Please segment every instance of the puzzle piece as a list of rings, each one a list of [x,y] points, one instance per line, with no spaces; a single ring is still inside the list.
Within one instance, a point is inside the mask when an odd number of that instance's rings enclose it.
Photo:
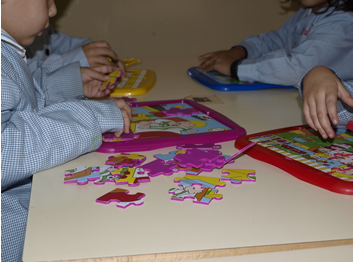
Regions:
[[[122,73],[119,68],[113,72],[109,74],[109,80],[104,82],[102,85],[101,90],[102,91],[103,91],[110,87],[114,87],[116,84],[117,80],[121,77]]]
[[[241,169],[222,169],[222,174],[230,174],[228,175],[223,175],[221,176],[221,180],[230,180],[232,184],[241,184],[243,180],[244,181],[251,182],[256,182],[255,170]]]
[[[206,143],[204,144],[190,144],[180,145],[175,148],[180,149],[181,149],[185,150],[195,148],[202,150],[211,150],[220,149],[221,147],[221,145],[216,145],[213,143]]]
[[[183,171],[187,173],[185,174],[192,175],[197,175],[202,172],[201,168],[187,167],[182,167],[178,165],[178,162],[174,162],[177,166],[174,170],[173,168],[173,172],[176,173],[180,171]]]
[[[116,206],[121,208],[125,208],[131,205],[135,205],[136,206],[141,205],[144,203],[142,198],[144,198],[145,194],[139,192],[135,194],[129,194],[128,195],[129,191],[124,189],[118,188],[115,189],[100,197],[96,199],[96,202],[104,204],[108,204],[111,202],[118,202]]]
[[[112,175],[116,175],[118,176],[114,178],[114,182],[117,184],[128,184],[128,186],[137,186],[141,183],[148,182],[150,182],[150,177],[144,173],[144,171],[140,168],[132,168],[124,167],[117,170],[111,171]]]
[[[169,190],[169,194],[173,194],[171,198],[173,200],[182,201],[185,199],[189,198],[193,199],[193,203],[206,204],[208,205],[211,201],[213,199],[219,200],[223,198],[223,194],[217,194],[219,190],[212,188],[202,188],[201,191],[195,190],[195,188],[191,186],[184,186],[177,188],[173,188]]]
[[[227,184],[223,181],[220,181],[220,178],[216,177],[202,176],[186,175],[182,178],[178,177],[174,179],[174,182],[177,182],[179,186],[191,186],[196,184],[199,185],[204,188],[210,188],[223,187]]]
[[[192,149],[188,149],[185,154],[179,154],[174,157],[174,160],[178,161],[178,164],[182,167],[191,167],[200,168],[205,165],[206,162],[212,163],[211,162],[218,158],[221,153],[221,152],[215,150],[205,151],[200,150],[195,148]]]
[[[109,157],[109,158],[105,163],[105,164],[110,165],[112,165],[117,168],[125,166],[132,167],[137,167],[141,165],[146,159],[146,157],[142,155],[139,155],[134,153],[132,154],[121,154],[114,156]]]
[[[170,116],[174,116],[178,115],[187,116],[198,115],[199,111],[195,111],[195,109],[191,108],[182,109],[180,108],[176,108],[174,107],[167,110],[164,110],[162,111],[165,115]]]
[[[121,140],[123,141],[132,140],[136,139],[140,137],[140,134],[136,133],[132,133],[134,132],[130,130],[129,134],[127,134],[123,133],[120,137]]]
[[[178,166],[172,162],[167,162],[167,164],[164,160],[158,159],[155,160],[141,166],[141,167],[143,170],[148,172],[149,177],[153,177],[164,174],[162,175],[168,176],[173,174],[173,169],[174,169]]]
[[[165,162],[169,161],[173,161],[173,158],[178,154],[185,154],[186,151],[184,150],[174,150],[176,151],[172,151],[167,154],[157,154],[153,155],[154,157],[165,161]]]
[[[114,177],[111,173],[114,169],[114,167],[109,165],[105,165],[101,167],[99,172],[100,176],[98,179],[94,181],[94,184],[98,185],[102,185],[106,183],[107,182],[115,182]]]
[[[122,99],[128,103],[135,102],[137,99],[136,98],[122,97],[120,98]]]
[[[113,134],[115,133],[106,133],[102,135],[102,140],[105,142],[113,142],[120,141],[120,138],[118,138]]]
[[[74,169],[70,170],[66,170],[65,173],[64,183],[76,183],[79,185],[83,185],[88,183],[88,181],[92,181],[96,180],[100,177],[99,168],[98,166],[90,167],[83,166],[79,166]]]

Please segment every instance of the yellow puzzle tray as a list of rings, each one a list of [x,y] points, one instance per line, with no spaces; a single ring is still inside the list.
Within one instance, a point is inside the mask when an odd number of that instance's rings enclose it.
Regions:
[[[156,81],[156,74],[154,71],[147,69],[127,69],[126,76],[121,78],[118,78],[115,84],[115,86],[112,90],[110,94],[111,97],[132,96],[138,95],[142,95],[148,92],[154,85]]]

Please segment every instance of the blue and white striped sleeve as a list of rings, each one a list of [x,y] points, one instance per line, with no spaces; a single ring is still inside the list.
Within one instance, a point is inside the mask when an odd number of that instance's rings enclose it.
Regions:
[[[319,21],[311,28],[310,33],[305,40],[296,45],[291,41],[287,41],[288,47],[281,47],[283,40],[275,31],[268,34],[257,37],[251,38],[239,44],[248,49],[248,58],[242,61],[238,68],[238,76],[241,81],[255,81],[283,85],[296,85],[304,73],[315,66],[324,65],[332,68],[344,77],[348,74],[347,68],[351,68],[353,53],[352,42],[353,44],[353,34],[352,28],[353,22],[352,18],[343,14],[325,18]],[[291,37],[286,31],[282,30],[284,38]],[[256,45],[261,51],[256,51]]]
[[[108,131],[113,132],[121,130],[124,124],[122,115],[120,110],[113,101],[105,101],[101,102],[86,100],[72,100],[55,104],[42,108],[32,107],[36,105],[20,106],[24,103],[27,103],[15,82],[2,74],[1,85],[1,105],[2,109],[1,120],[1,174],[2,190],[9,187],[39,171],[47,169],[66,162],[75,158],[82,154],[89,152],[98,148],[102,142],[101,134]],[[17,110],[17,108],[25,108],[22,110]]]

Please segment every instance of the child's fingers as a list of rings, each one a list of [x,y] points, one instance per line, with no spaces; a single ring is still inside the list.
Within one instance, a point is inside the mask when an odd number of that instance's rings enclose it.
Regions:
[[[209,52],[211,53],[207,53],[202,55],[197,58],[200,60],[202,60],[207,58],[213,54],[215,53],[213,52]]]
[[[313,120],[312,120],[310,112],[310,108],[308,104],[304,102],[303,109],[304,116],[308,125],[312,128],[317,131],[317,129],[314,124]]]
[[[102,66],[92,67],[92,69],[99,72],[103,74],[108,74],[113,72],[118,69],[119,69],[118,67],[109,65],[104,65]]]
[[[327,137],[331,137],[331,139],[334,135],[334,133],[330,122],[328,116],[327,104],[330,99],[326,97],[325,99],[318,99],[317,103],[316,104],[316,110],[314,122],[315,125],[323,138],[326,139]]]
[[[131,120],[129,116],[127,111],[125,109],[121,109],[121,112],[123,117],[124,125],[123,129],[119,131],[114,133],[116,137],[120,137],[123,133],[128,134],[130,131],[130,126]]]
[[[338,87],[339,87],[338,96],[342,101],[348,105],[348,106],[353,107],[353,98],[344,86],[340,83],[339,82]]]
[[[334,125],[337,125],[339,121],[337,111],[337,96],[335,92],[330,92],[332,93],[327,94],[326,99],[326,106],[328,114],[329,115],[331,120]]]
[[[118,60],[117,65],[120,69],[122,73],[122,77],[123,75],[125,78],[126,74],[126,67],[124,62],[120,60]]]

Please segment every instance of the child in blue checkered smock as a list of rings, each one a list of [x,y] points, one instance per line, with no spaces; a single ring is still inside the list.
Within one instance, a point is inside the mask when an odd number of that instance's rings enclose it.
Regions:
[[[350,78],[353,58],[353,0],[300,0],[304,7],[297,12],[281,26],[279,30],[248,37],[231,49],[206,54],[199,57],[203,61],[198,67],[204,71],[215,70],[226,75],[230,75],[242,81],[255,81],[283,85],[296,85],[307,71],[316,66],[323,65],[329,67],[339,74],[343,80]]]
[[[33,43],[25,48],[26,49],[27,63],[30,64],[34,62],[39,64],[44,62],[48,59],[52,59],[59,56],[63,61],[64,64],[68,64],[74,62],[79,61],[82,67],[92,67],[100,65],[110,65],[119,67],[124,75],[125,73],[125,64],[121,61],[116,53],[112,50],[110,45],[105,41],[93,41],[89,38],[76,37],[72,37],[63,33],[54,30],[50,24],[49,27],[43,30],[43,35],[36,37]]]
[[[49,26],[48,18],[56,14],[56,8],[54,0],[34,0],[30,1],[16,0],[1,0],[1,7],[1,125],[1,258],[3,262],[21,261],[29,202],[32,174],[59,165],[98,148],[102,142],[101,134],[105,132],[115,132],[116,136],[129,132],[131,115],[131,109],[123,100],[119,99],[108,100],[100,102],[86,99],[86,97],[102,97],[108,94],[110,90],[101,92],[100,87],[107,78],[106,74],[118,68],[106,65],[98,67],[82,68],[79,61],[67,64],[58,56],[48,59],[43,63],[35,63],[27,64],[26,52],[23,46],[27,46],[32,43],[37,35],[43,35],[43,29]]]
[[[303,97],[303,105],[304,115],[308,124],[314,129],[320,132],[320,133],[323,138],[334,138],[334,131],[331,125],[331,123],[338,128],[345,128],[349,121],[352,120],[353,114],[353,59],[350,68],[351,74],[350,78],[345,81],[341,80],[339,74],[324,66],[319,66],[314,68],[307,73],[300,82],[298,86],[302,97]]]

